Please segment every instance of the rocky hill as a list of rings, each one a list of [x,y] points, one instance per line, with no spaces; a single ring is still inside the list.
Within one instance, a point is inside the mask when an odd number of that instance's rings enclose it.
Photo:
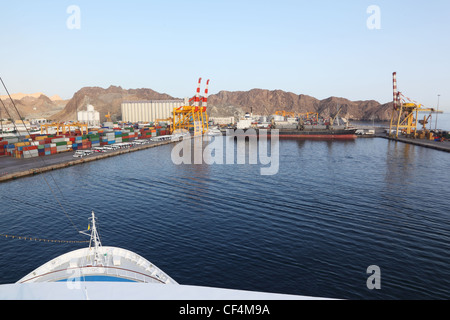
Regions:
[[[22,118],[51,118],[56,113],[64,109],[68,101],[63,100],[58,96],[49,97],[42,93],[28,94],[19,93],[17,94],[11,94],[12,102],[9,96],[0,96],[0,98],[6,106],[7,110],[4,109],[2,104],[0,104],[0,114],[1,118],[8,119],[18,120],[20,119],[14,107],[15,104]]]
[[[299,113],[312,112],[316,112],[325,117],[336,114],[339,105],[341,108],[340,116],[353,120],[386,120],[390,119],[390,111],[392,108],[392,104],[381,104],[375,100],[361,101],[351,101],[344,98],[332,97],[322,100],[306,95],[297,95],[293,93],[280,90],[276,90],[272,91],[259,89],[254,89],[244,92],[234,92],[222,91],[217,94],[211,96],[208,100],[208,106],[212,106],[210,112],[225,116],[226,111],[230,109],[237,113],[240,109],[240,114],[253,111],[253,114],[266,115],[273,114],[277,111],[284,111]]]
[[[47,96],[50,100],[55,101],[59,101],[64,100],[58,95],[54,95],[50,97],[40,92],[38,93],[29,94],[25,93],[19,93],[11,94],[11,98],[14,100],[20,100],[26,97],[36,98],[36,99],[40,97],[42,95]],[[1,96],[0,95],[0,99],[9,99],[9,96],[5,95]]]
[[[75,93],[63,110],[55,115],[53,119],[62,121],[67,120],[76,120],[77,111],[86,110],[87,105],[90,104],[94,106],[95,110],[99,112],[101,122],[106,120],[105,116],[110,112],[112,116],[111,118],[113,121],[121,119],[121,102],[126,101],[153,100],[170,100],[174,98],[166,94],[162,94],[150,89],[124,89],[119,86],[110,86],[109,88],[105,89],[98,87],[85,87]]]
[[[389,120],[392,103],[382,104],[374,100],[360,101],[351,101],[344,98],[332,97],[322,100],[303,94],[299,95],[279,90],[253,89],[249,91],[238,91],[234,92],[224,91],[208,96],[209,116],[242,116],[247,112],[253,112],[253,114],[266,115],[272,114],[276,111],[281,110],[297,112],[316,112],[325,117],[336,113],[338,106],[342,106],[340,116],[353,120]],[[159,93],[150,89],[124,89],[119,86],[111,86],[106,89],[98,87],[86,87],[76,92],[64,109],[53,117],[56,120],[75,120],[77,111],[84,110],[88,104],[92,104],[100,114],[101,121],[105,120],[104,116],[110,112],[113,120],[121,120],[121,101],[156,100],[182,99],[163,93]]]

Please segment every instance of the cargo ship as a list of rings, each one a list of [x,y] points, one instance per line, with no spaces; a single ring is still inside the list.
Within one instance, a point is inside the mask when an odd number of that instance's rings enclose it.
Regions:
[[[311,139],[356,139],[357,137],[356,133],[357,129],[349,128],[332,128],[326,129],[311,129],[301,130],[283,129],[279,129],[279,138],[288,138]]]
[[[279,138],[290,139],[306,139],[329,140],[350,140],[358,138],[356,134],[357,129],[355,128],[306,128],[302,130],[296,129],[288,129],[280,128],[282,129],[277,129]],[[241,131],[236,131],[227,129],[223,131],[223,135],[233,135],[258,136],[261,134],[266,134],[270,138],[272,130],[270,129],[245,129]]]
[[[342,139],[357,139],[356,132],[357,128],[352,127],[346,119],[340,118],[345,125],[340,125],[338,115],[341,108],[338,106],[338,111],[335,116],[329,119],[319,118],[317,113],[307,113],[307,118],[292,114],[290,118],[286,112],[282,112],[282,116],[277,114],[272,116],[272,120],[268,123],[267,119],[256,118],[248,112],[243,119],[240,119],[234,128],[244,130],[245,135],[250,136],[254,134],[252,130],[255,130],[258,136],[261,129],[264,134],[270,135],[272,129],[277,129],[280,138],[311,139],[323,139],[327,140]],[[312,118],[308,114],[313,114]],[[243,134],[240,130],[238,134]]]

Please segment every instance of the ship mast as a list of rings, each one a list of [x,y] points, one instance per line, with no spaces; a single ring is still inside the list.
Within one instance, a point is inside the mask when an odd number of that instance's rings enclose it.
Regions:
[[[93,248],[93,264],[94,266],[98,265],[102,265],[102,261],[101,257],[102,257],[99,251],[101,250],[99,250],[102,246],[99,235],[97,231],[96,224],[96,220],[95,215],[93,210],[92,212],[92,216],[90,219],[92,224],[93,225],[88,227],[88,232],[90,227],[91,229],[90,240],[89,249],[92,250]],[[89,236],[90,235],[82,231],[79,232],[81,233]]]
[[[96,224],[96,220],[95,215],[93,210],[91,219],[92,223],[92,227],[90,243],[90,249],[92,246],[92,242],[94,242],[94,246],[96,250],[97,249],[101,246],[101,242],[97,231]]]

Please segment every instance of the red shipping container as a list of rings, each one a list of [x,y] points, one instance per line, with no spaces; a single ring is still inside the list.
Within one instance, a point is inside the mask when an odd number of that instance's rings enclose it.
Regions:
[[[23,151],[26,151],[33,150],[37,149],[37,146],[30,146],[28,147],[23,147]]]

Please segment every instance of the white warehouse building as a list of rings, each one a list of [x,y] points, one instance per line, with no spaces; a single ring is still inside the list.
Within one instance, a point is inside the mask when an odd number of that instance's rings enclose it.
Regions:
[[[122,121],[127,122],[153,122],[159,119],[165,119],[173,117],[173,109],[186,105],[184,100],[152,100],[150,101],[124,101],[121,105]]]

